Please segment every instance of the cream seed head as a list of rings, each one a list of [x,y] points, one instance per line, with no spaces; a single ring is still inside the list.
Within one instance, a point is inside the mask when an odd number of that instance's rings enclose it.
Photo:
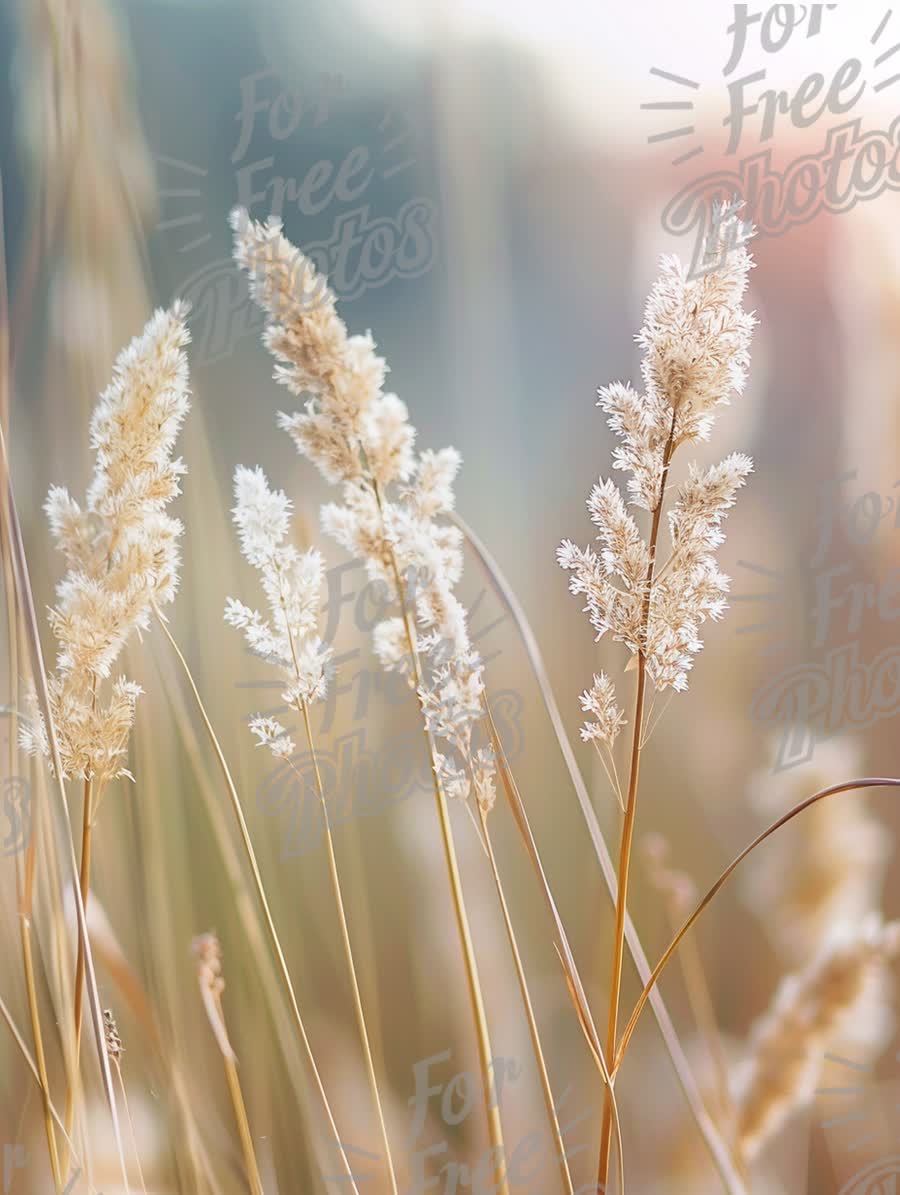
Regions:
[[[682,442],[706,438],[712,423],[712,410],[744,386],[754,318],[741,307],[752,262],[743,245],[727,253],[719,269],[692,280],[676,258],[662,259],[661,274],[650,295],[638,340],[644,349],[644,394],[619,381],[599,390],[598,402],[617,441],[612,466],[627,473],[628,504],[613,480],[602,478],[592,489],[587,504],[599,547],[582,548],[565,539],[557,551],[558,564],[570,574],[569,591],[585,598],[585,609],[598,640],[607,634],[643,658],[655,689],[686,690],[694,657],[702,649],[701,628],[708,619],[719,619],[726,609],[729,580],[718,568],[715,553],[724,540],[722,523],[753,468],[750,458],[738,452],[705,471],[692,465],[667,516],[670,550],[667,559],[658,540],[653,553],[628,505],[658,515],[671,458]],[[717,244],[730,237],[736,217],[733,212],[722,219]],[[588,737],[598,737],[599,731],[588,728]]]
[[[151,609],[171,603],[178,587],[180,522],[166,514],[167,505],[179,494],[184,465],[172,452],[189,406],[187,305],[176,301],[169,310],[158,310],[115,362],[112,381],[98,401],[91,420],[91,443],[95,453],[95,471],[83,506],[62,487],[51,487],[45,506],[51,532],[68,565],[47,618],[57,642],[56,671],[47,684],[64,777],[93,778],[99,784],[128,773],[124,763],[139,687],[120,677],[111,684],[108,699],[102,694],[103,682],[110,680],[117,659],[132,632],[148,627]],[[23,749],[49,758],[49,743],[43,719],[35,710],[31,725],[21,729]]]
[[[266,746],[276,758],[288,759],[295,753],[295,744],[284,727],[276,719],[266,716],[258,715],[249,720],[248,724],[251,731],[258,739],[257,746]]]
[[[291,435],[299,452],[312,461],[329,482],[355,482],[370,471],[383,486],[411,474],[413,431],[409,426],[404,405],[395,394],[383,394],[386,364],[377,354],[371,334],[351,335],[335,310],[335,297],[310,261],[284,237],[276,220],[263,225],[249,219],[245,211],[232,214],[236,262],[249,273],[252,296],[268,316],[264,342],[276,359],[275,380],[306,401],[304,411],[279,415],[279,425]]]
[[[291,503],[283,492],[271,489],[262,470],[237,466],[234,477],[235,508],[231,511],[244,557],[257,570],[269,609],[268,618],[235,598],[227,598],[224,614],[225,622],[242,631],[252,652],[278,667],[286,686],[281,696],[285,703],[298,711],[326,696],[333,652],[318,635],[324,580],[324,560],[314,547],[302,553],[287,541],[290,531]],[[250,729],[277,758],[289,758],[295,747],[284,728],[273,719],[259,715],[250,721]]]
[[[661,258],[659,276],[646,303],[643,326],[636,340],[645,352],[641,369],[648,401],[647,414],[659,434],[674,416],[674,443],[708,439],[716,408],[743,390],[746,381],[751,335],[756,322],[754,314],[744,311],[742,305],[753,261],[744,243],[746,235],[736,209],[718,211],[715,230],[706,247],[706,258],[715,260],[717,266],[698,277],[690,277],[686,266],[674,255]]]
[[[900,954],[900,923],[884,924],[876,913],[861,924],[851,928],[840,941],[832,942],[807,969],[784,980],[770,1009],[752,1033],[747,1059],[734,1073],[734,1092],[738,1110],[737,1143],[743,1157],[751,1162],[788,1117],[812,1100],[827,1049],[852,1031],[856,1034],[854,1060],[863,1064],[874,1059],[889,1039],[890,1029],[884,1018],[890,962]]]
[[[435,735],[450,747],[440,776],[450,792],[468,795],[473,789],[484,806],[491,804],[493,766],[485,750],[479,755],[470,735],[435,712],[449,691],[465,675],[471,684],[481,683],[482,665],[471,650],[466,609],[454,592],[463,568],[462,533],[439,519],[454,508],[453,484],[460,465],[460,455],[452,448],[414,453],[415,434],[405,405],[395,394],[383,392],[387,366],[377,353],[371,335],[350,335],[337,313],[334,295],[308,259],[284,237],[276,221],[263,227],[239,211],[232,216],[236,262],[249,273],[252,295],[268,316],[264,341],[276,359],[275,379],[306,402],[301,412],[279,414],[279,425],[291,436],[299,453],[313,462],[328,482],[342,485],[342,501],[322,506],[321,529],[366,566],[370,579],[383,583],[394,601],[401,597],[415,620],[416,646],[426,671],[419,697],[427,704]],[[390,616],[374,629],[374,649],[383,666],[413,676],[414,670],[403,620]],[[232,611],[258,639],[266,638],[269,630],[256,613],[242,608]],[[404,593],[397,592],[398,574]]]
[[[209,932],[197,936],[192,940],[191,949],[195,960],[199,989],[206,1013],[220,1049],[224,1057],[232,1061],[237,1061],[229,1040],[221,1007],[221,997],[225,987],[225,982],[222,972],[223,966],[221,945],[215,933]]]
[[[580,731],[582,740],[600,742],[612,748],[620,730],[625,723],[624,715],[616,704],[615,689],[612,681],[604,671],[595,676],[592,688],[584,692],[580,699],[582,710],[586,713],[593,715],[593,720],[584,723]]]

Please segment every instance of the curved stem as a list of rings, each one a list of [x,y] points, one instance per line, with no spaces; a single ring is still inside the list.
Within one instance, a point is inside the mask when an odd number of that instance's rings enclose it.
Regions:
[[[714,898],[743,861],[760,845],[799,815],[820,801],[850,791],[886,787],[900,788],[900,779],[886,778],[865,778],[851,781],[822,790],[797,805],[771,825],[742,851],[722,874],[706,894],[675,936],[651,974],[639,998],[625,1030],[613,1063],[612,1072],[613,1076],[617,1073],[643,1010],[656,984],[684,938]]]
[[[695,938],[687,937],[682,942],[680,964],[688,999],[699,1035],[710,1057],[715,1077],[716,1095],[708,1101],[709,1112],[718,1122],[732,1144],[735,1164],[746,1183],[748,1175],[734,1140],[736,1109],[729,1085],[729,1066],[722,1036],[717,1021],[713,996],[704,968],[700,948]],[[672,880],[673,875],[664,866],[658,870],[651,866],[651,881],[666,907],[666,918],[671,933],[677,931],[685,907]]]
[[[316,1155],[321,1173],[330,1173],[331,1155],[325,1151],[320,1134],[315,1132],[302,1056],[291,1015],[282,998],[282,983],[273,954],[265,937],[251,891],[246,882],[244,869],[226,819],[226,812],[207,769],[200,742],[191,721],[182,689],[167,660],[165,669],[162,658],[158,657],[159,673],[167,701],[172,707],[182,746],[190,762],[199,795],[208,818],[209,826],[220,855],[236,912],[260,979],[279,1045],[284,1055],[292,1086],[303,1113],[305,1129],[311,1151]],[[128,994],[131,999],[135,994],[129,985]]]

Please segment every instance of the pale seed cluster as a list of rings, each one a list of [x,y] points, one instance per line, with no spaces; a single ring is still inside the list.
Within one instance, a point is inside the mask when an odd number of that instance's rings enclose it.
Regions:
[[[101,690],[132,631],[147,628],[151,611],[172,601],[178,585],[180,522],[164,512],[179,492],[184,463],[172,457],[175,441],[189,407],[187,307],[177,302],[167,311],[157,310],[143,331],[117,358],[112,382],[96,405],[91,422],[91,443],[97,457],[93,477],[83,508],[63,487],[52,487],[45,506],[52,534],[69,565],[48,618],[58,645],[56,672],[48,678],[50,699],[64,777],[92,778],[100,785],[127,772],[124,763],[139,687],[121,676],[113,680],[105,700]],[[51,756],[46,727],[34,702],[33,719],[21,732],[23,747],[31,753]]]
[[[637,339],[644,351],[641,370],[646,396],[645,415],[658,441],[664,430],[667,437],[674,413],[674,444],[709,439],[716,407],[729,401],[732,393],[742,393],[746,381],[751,338],[756,318],[742,307],[753,262],[744,243],[732,243],[725,253],[720,251],[720,244],[735,241],[734,229],[740,222],[736,214],[720,213],[720,222],[707,247],[707,255],[719,263],[700,277],[691,278],[677,255],[662,257],[659,276],[648,297],[643,326]]]
[[[585,722],[580,731],[582,741],[602,743],[611,748],[620,730],[625,722],[624,716],[616,704],[613,683],[605,672],[601,672],[598,677],[595,673],[593,687],[581,694],[580,700],[582,711],[593,715],[594,720]]]
[[[301,552],[289,542],[291,503],[282,491],[271,490],[262,469],[237,466],[234,477],[235,506],[232,512],[244,557],[258,571],[269,609],[268,618],[234,598],[227,599],[224,621],[242,631],[252,652],[278,667],[286,679],[282,701],[299,711],[326,696],[332,651],[318,635],[324,577],[324,561],[316,548]],[[250,721],[251,732],[278,758],[290,758],[296,746],[277,720],[260,715]]]
[[[754,318],[741,307],[752,259],[742,246],[728,253],[719,269],[693,280],[676,258],[666,258],[649,299],[638,341],[643,348],[644,394],[621,382],[599,390],[599,404],[619,442],[613,453],[613,467],[628,472],[627,503],[615,482],[603,478],[592,489],[586,506],[597,531],[597,547],[581,548],[565,539],[557,551],[559,565],[570,572],[570,591],[586,598],[586,609],[598,640],[607,633],[644,658],[648,674],[657,689],[686,690],[694,656],[703,648],[699,632],[705,620],[723,615],[729,580],[718,568],[715,553],[723,541],[722,522],[753,467],[749,458],[737,453],[705,471],[692,465],[668,515],[669,557],[660,567],[628,506],[659,515],[672,456],[681,443],[708,438],[716,408],[744,387]],[[604,739],[614,738],[621,724],[612,683],[607,680],[592,691],[593,725],[604,728]],[[717,236],[728,237],[728,221]]]
[[[104,1029],[107,1052],[110,1058],[118,1062],[124,1053],[124,1048],[117,1027],[116,1021],[112,1010],[106,1008],[103,1012]]]
[[[493,766],[489,751],[473,749],[472,731],[483,697],[482,665],[469,640],[466,610],[454,593],[463,565],[461,532],[438,519],[454,508],[453,482],[461,461],[454,449],[413,453],[415,433],[402,400],[383,389],[387,369],[369,334],[351,336],[336,311],[334,296],[309,260],[282,235],[280,223],[258,224],[239,211],[232,218],[236,260],[249,273],[253,297],[269,316],[264,341],[277,360],[275,379],[306,401],[302,412],[279,415],[279,425],[291,435],[299,452],[315,464],[327,481],[343,485],[342,501],[322,507],[322,529],[352,555],[365,561],[371,579],[381,582],[413,619],[413,648],[429,667],[419,695],[434,734],[451,747],[455,758],[439,758],[442,779],[450,792],[463,798],[473,791],[487,807],[493,802]],[[417,671],[405,622],[400,616],[385,620],[374,630],[374,647],[383,666],[414,678]]]
[[[194,938],[191,944],[191,949],[195,959],[199,989],[206,1013],[223,1056],[231,1061],[235,1061],[235,1056],[229,1040],[221,1007],[221,996],[225,987],[225,982],[222,972],[222,952],[220,943],[215,933],[207,932]]]
[[[827,1047],[837,1038],[845,1039],[860,1030],[869,1033],[876,1022],[881,1026],[888,1002],[889,964],[900,952],[900,923],[885,924],[875,913],[861,925],[847,931],[842,940],[833,942],[806,970],[783,981],[766,1016],[759,1023],[753,1035],[748,1059],[735,1076],[735,1094],[738,1110],[737,1143],[743,1157],[751,1162],[790,1114],[813,1098]]]

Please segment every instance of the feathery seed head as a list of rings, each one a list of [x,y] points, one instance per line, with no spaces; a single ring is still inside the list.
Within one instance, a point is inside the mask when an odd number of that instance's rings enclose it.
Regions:
[[[854,1058],[863,1062],[873,1060],[889,1039],[890,1029],[883,1016],[889,980],[888,964],[900,954],[900,923],[884,924],[878,913],[849,929],[840,941],[832,942],[807,969],[783,981],[769,1010],[752,1034],[748,1057],[733,1077],[738,1110],[738,1145],[743,1156],[751,1162],[792,1112],[812,1100],[826,1050],[849,1031],[856,1035]],[[872,1016],[872,1010],[881,1008],[881,1015]]]
[[[492,766],[486,753],[478,754],[471,742],[471,724],[458,721],[457,693],[477,694],[479,719],[482,664],[471,650],[466,610],[453,591],[462,574],[462,536],[457,528],[437,521],[454,507],[453,483],[461,460],[453,448],[414,454],[415,433],[402,400],[383,389],[387,369],[370,335],[350,335],[336,311],[334,295],[301,252],[282,236],[278,223],[260,226],[241,213],[233,215],[236,260],[249,273],[253,297],[268,315],[265,342],[276,359],[275,379],[306,401],[303,411],[279,415],[279,424],[291,436],[299,452],[314,463],[328,482],[343,484],[343,501],[322,506],[321,528],[351,554],[365,562],[370,579],[381,582],[392,599],[403,603],[415,623],[416,649],[429,674],[418,678],[404,622],[395,616],[384,620],[374,630],[374,649],[384,667],[405,672],[413,682],[421,681],[420,696],[436,735],[447,740],[463,757],[445,760],[440,778],[457,796],[474,790],[485,807],[492,802]],[[236,607],[227,617],[239,619],[257,637],[270,636],[270,628],[252,611]],[[294,280],[300,275],[319,295],[315,305],[298,301]],[[448,700],[454,713],[450,717],[444,708]]]
[[[642,372],[648,401],[647,414],[650,419],[667,411],[674,417],[674,443],[708,438],[714,407],[729,401],[732,392],[741,393],[746,380],[750,342],[756,318],[741,307],[753,261],[744,245],[732,246],[740,220],[736,210],[720,213],[716,229],[707,246],[707,255],[716,258],[717,267],[697,278],[689,277],[687,269],[676,256],[663,256],[659,276],[647,300],[643,326],[636,340],[644,350]],[[720,251],[723,244],[731,245],[726,253]]]
[[[744,384],[754,318],[740,308],[752,262],[744,247],[728,252],[720,269],[693,280],[676,258],[663,258],[661,275],[651,293],[639,342],[644,346],[644,394],[618,381],[598,391],[598,402],[619,442],[613,453],[613,467],[630,473],[627,490],[631,506],[654,514],[654,541],[647,543],[615,482],[603,478],[593,487],[587,503],[600,548],[580,548],[566,539],[557,550],[558,564],[570,574],[569,591],[586,599],[585,609],[598,640],[608,633],[643,658],[656,689],[686,690],[693,658],[701,649],[700,628],[707,619],[719,619],[725,611],[729,580],[716,566],[715,551],[723,542],[722,522],[753,467],[749,457],[735,452],[719,465],[701,471],[693,464],[667,519],[672,552],[659,568],[656,529],[673,453],[683,441],[705,438],[712,423],[711,410]],[[725,213],[718,236],[728,237],[735,215]]]
[[[248,724],[251,731],[258,739],[257,746],[266,746],[277,759],[289,759],[295,751],[295,744],[283,726],[276,719],[266,716],[258,715],[250,720]]]
[[[57,603],[47,616],[58,645],[56,674],[49,678],[50,709],[57,729],[64,776],[93,777],[99,785],[127,772],[123,762],[139,687],[121,678],[114,682],[107,703],[99,694],[131,632],[148,627],[151,609],[171,602],[178,585],[180,522],[164,512],[178,492],[184,465],[172,455],[177,436],[189,408],[187,305],[176,301],[169,310],[159,310],[116,360],[112,381],[98,401],[91,420],[91,442],[96,458],[92,481],[83,507],[61,487],[53,486],[44,505],[54,540],[67,559],[68,569],[57,588]],[[44,720],[36,719],[36,726],[22,732],[22,746],[31,753],[50,755]]]
[[[318,635],[325,570],[322,556],[314,547],[302,553],[286,541],[290,531],[291,504],[283,492],[271,490],[263,470],[238,466],[235,471],[233,520],[237,528],[243,555],[258,572],[269,609],[268,618],[234,598],[227,598],[224,614],[225,622],[243,632],[251,651],[277,666],[287,683],[281,699],[298,711],[326,696],[333,652]],[[250,721],[251,732],[280,759],[289,757],[295,746],[285,730],[273,719],[259,715]]]
[[[612,681],[604,671],[599,676],[595,674],[593,687],[582,694],[580,699],[582,710],[593,715],[593,721],[586,722],[580,730],[582,741],[599,741],[612,748],[618,734],[625,722],[624,715],[616,704],[615,689]]]

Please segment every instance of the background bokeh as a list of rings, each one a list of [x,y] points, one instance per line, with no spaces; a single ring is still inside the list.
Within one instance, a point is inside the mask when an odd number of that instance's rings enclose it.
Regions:
[[[817,37],[800,26],[782,50],[767,55],[752,31],[738,74],[767,69],[766,86],[795,90],[811,71],[830,79],[846,57],[859,55],[869,87],[848,118],[829,112],[803,130],[781,115],[770,140],[750,116],[738,154],[726,154],[731,5],[640,0],[625,7],[507,0],[257,0],[252,4],[92,0],[6,0],[0,12],[5,91],[0,117],[5,245],[16,355],[10,426],[11,463],[39,609],[61,574],[40,506],[52,481],[81,492],[91,469],[86,418],[116,355],[155,305],[191,298],[194,410],[184,437],[185,573],[172,621],[233,762],[324,1072],[353,1144],[376,1152],[322,850],[304,847],[296,792],[252,746],[245,718],[277,704],[277,692],[220,617],[225,597],[254,594],[228,523],[233,465],[258,463],[294,500],[305,537],[319,543],[318,510],[327,489],[274,424],[291,397],[275,386],[244,282],[230,264],[229,210],[241,201],[260,219],[279,203],[288,237],[327,254],[348,245],[342,313],[352,331],[371,329],[425,447],[452,444],[463,453],[457,508],[489,548],[532,622],[570,735],[577,741],[578,697],[600,665],[619,674],[626,661],[613,643],[597,644],[553,557],[560,538],[588,541],[587,491],[609,468],[611,436],[595,403],[597,385],[638,377],[637,327],[660,252],[693,253],[693,234],[676,237],[662,225],[665,205],[691,182],[769,148],[777,164],[821,152],[829,129],[849,118],[886,131],[897,113],[896,60],[874,61],[900,38],[900,16],[872,43],[887,7],[867,2],[825,11]],[[702,891],[766,820],[754,791],[806,795],[810,760],[887,776],[898,769],[896,706],[871,709],[870,681],[844,693],[830,680],[827,745],[804,733],[802,704],[835,651],[868,665],[897,640],[890,579],[900,564],[899,201],[888,185],[882,194],[755,240],[751,301],[759,317],[748,389],[720,419],[703,460],[749,451],[757,469],[729,519],[723,557],[735,598],[724,622],[709,626],[689,691],[666,704],[645,756],[638,831],[659,831]],[[197,792],[217,781],[165,644],[154,631],[128,661],[145,690],[133,753],[134,785],[117,785],[99,819],[94,891],[124,958],[146,988],[184,1073],[185,1097],[223,1192],[243,1190],[218,1055],[197,995],[189,941],[211,927],[224,942],[227,1011],[269,1191],[312,1190],[319,1167],[296,1107],[297,1058],[284,1055],[243,937],[217,839]],[[406,799],[341,821],[337,841],[396,1133],[407,1130],[416,1061],[451,1049],[442,1077],[477,1066],[433,808],[426,789],[411,780]],[[522,794],[597,1017],[604,1006],[612,914],[585,824],[515,627],[473,559],[464,582],[493,692],[502,694]],[[578,1114],[575,1185],[593,1181],[601,1090],[565,989],[530,866],[506,809],[497,808],[496,842],[547,1045],[551,1077]],[[620,1085],[635,1191],[717,1189],[649,1018]],[[727,1048],[739,1049],[787,967],[774,946],[765,894],[735,883],[715,902],[698,938]],[[542,1105],[491,879],[469,818],[453,813],[497,1054],[522,1064],[502,1103],[510,1141],[542,1125]],[[350,602],[341,605],[339,695],[321,716],[323,749],[336,759],[378,757],[402,770],[419,748],[414,711],[383,682]],[[155,1191],[195,1190],[172,1155],[170,1107],[147,1070],[147,1043],[107,973],[100,976],[126,1044],[126,1076]],[[766,1190],[829,1191],[872,1158],[821,1128],[830,1111],[823,1100],[792,1123],[773,1155]],[[37,1094],[12,1046],[0,1036],[0,1145],[24,1141],[33,1161],[9,1190],[46,1190]],[[24,1024],[12,866],[2,859],[2,996]],[[605,835],[614,843],[620,815],[601,770],[581,743],[575,745]],[[652,957],[669,937],[658,894],[638,883],[631,908]],[[681,980],[673,969],[663,990],[700,1072],[705,1066]],[[475,1113],[452,1130],[435,1123],[427,1131],[471,1160],[487,1148]],[[889,843],[900,817],[886,794],[871,800]],[[893,1043],[867,1082],[887,1085],[898,1077]],[[900,887],[889,867],[882,897],[887,917],[900,908]],[[827,586],[842,599],[823,628],[814,611]],[[343,594],[363,588],[360,568],[334,574]],[[641,107],[691,95],[691,114]],[[678,141],[651,140],[683,119],[696,130]],[[695,81],[690,90],[651,74],[652,67]],[[807,771],[776,766],[785,744]],[[675,167],[672,160],[701,142],[705,152]],[[784,679],[805,666],[811,688]]]

